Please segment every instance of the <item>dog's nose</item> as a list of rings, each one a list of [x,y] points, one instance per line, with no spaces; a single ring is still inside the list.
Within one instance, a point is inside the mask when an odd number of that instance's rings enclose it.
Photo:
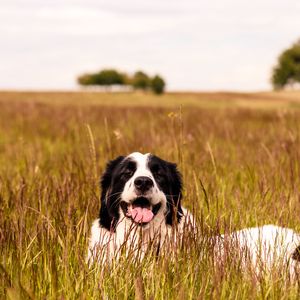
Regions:
[[[152,179],[148,177],[144,176],[139,176],[134,180],[134,184],[137,190],[144,192],[150,189],[154,185]]]

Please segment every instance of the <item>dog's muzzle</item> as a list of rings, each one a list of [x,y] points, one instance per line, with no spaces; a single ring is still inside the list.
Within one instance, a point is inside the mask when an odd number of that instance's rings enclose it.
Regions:
[[[125,216],[129,218],[134,222],[140,225],[145,225],[151,222],[155,216],[158,212],[161,206],[161,202],[155,205],[151,205],[150,201],[147,198],[143,197],[137,197],[133,202],[129,203],[122,201],[120,204]]]

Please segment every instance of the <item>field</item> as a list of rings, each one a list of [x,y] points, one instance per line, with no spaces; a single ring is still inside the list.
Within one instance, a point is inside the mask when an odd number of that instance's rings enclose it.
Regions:
[[[107,161],[121,154],[128,154],[134,151],[151,152],[167,160],[176,162],[184,180],[184,195],[183,204],[194,211],[201,235],[206,238],[212,232],[221,232],[270,223],[290,227],[300,232],[300,93],[295,92],[246,94],[238,93],[197,93],[167,94],[162,97],[142,94],[66,93],[0,92],[0,299],[225,299],[300,299],[299,284],[285,281],[279,272],[257,279],[249,277],[229,262],[221,268],[216,269],[204,239],[188,241],[179,250],[174,260],[165,255],[158,257],[150,256],[140,263],[123,260],[109,267],[88,268],[85,261],[90,224],[97,217],[99,208],[99,179]]]

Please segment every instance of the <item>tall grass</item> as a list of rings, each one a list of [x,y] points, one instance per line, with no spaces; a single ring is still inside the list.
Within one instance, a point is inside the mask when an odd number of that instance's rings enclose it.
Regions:
[[[300,144],[300,110],[262,110],[235,107],[218,109],[215,102],[209,106],[185,105],[179,108],[177,95],[168,95],[167,104],[158,105],[164,98],[158,98],[156,106],[144,102],[141,107],[132,102],[133,95],[123,95],[117,106],[95,105],[96,97],[108,99],[108,95],[98,95],[89,102],[88,96],[84,96],[84,105],[73,104],[68,95],[51,95],[60,99],[42,101],[43,94],[8,94],[0,96],[0,298],[19,299],[201,299],[297,299],[299,295],[297,283],[286,282],[279,273],[271,279],[267,276],[257,280],[247,276],[231,261],[216,268],[213,259],[208,238],[211,234],[269,223],[292,227],[300,232],[300,176],[299,172]],[[124,259],[110,266],[95,266],[89,270],[85,262],[87,243],[91,222],[97,217],[99,208],[99,194],[98,181],[107,161],[121,154],[127,154],[134,151],[152,152],[167,160],[177,162],[184,179],[184,205],[193,211],[197,219],[199,230],[199,237],[188,237],[174,255],[147,256],[141,263]],[[67,105],[61,102],[66,97]],[[176,105],[172,105],[172,96]]]

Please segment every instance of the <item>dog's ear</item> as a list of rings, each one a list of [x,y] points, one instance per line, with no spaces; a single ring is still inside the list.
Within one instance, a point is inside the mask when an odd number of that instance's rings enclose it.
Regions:
[[[177,165],[173,163],[168,162],[167,164],[168,168],[168,175],[170,186],[170,195],[167,196],[167,209],[166,222],[168,225],[172,225],[180,222],[182,215],[181,199],[182,195],[182,177],[180,173],[177,168]]]
[[[111,186],[112,182],[112,175],[115,168],[123,161],[124,157],[125,156],[120,156],[115,159],[107,163],[106,168],[101,178],[100,184],[101,186],[101,206],[99,216],[100,221],[100,225],[108,230],[113,230],[115,227],[117,221],[116,218],[109,213],[109,209],[107,201],[107,195]]]

